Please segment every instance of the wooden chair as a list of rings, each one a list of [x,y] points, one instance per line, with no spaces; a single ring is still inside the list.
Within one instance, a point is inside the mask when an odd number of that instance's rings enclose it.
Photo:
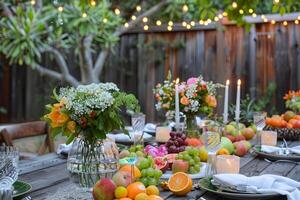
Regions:
[[[53,152],[54,150],[54,145],[52,141],[51,140],[49,131],[47,123],[43,121],[37,121],[33,122],[23,123],[7,125],[1,132],[2,138],[6,146],[14,146],[13,144],[13,140],[29,137],[39,136],[42,135],[46,135],[46,137],[42,144],[39,148],[37,154],[28,153],[24,152],[20,152],[20,157],[25,158],[31,158],[36,156],[45,154],[48,146],[49,152]]]

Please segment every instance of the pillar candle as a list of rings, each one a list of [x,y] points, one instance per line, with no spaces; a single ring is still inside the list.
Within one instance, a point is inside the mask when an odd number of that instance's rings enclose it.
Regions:
[[[228,79],[226,82],[225,90],[224,103],[224,107],[223,120],[224,124],[227,124],[228,122],[228,100],[229,86],[230,82]]]

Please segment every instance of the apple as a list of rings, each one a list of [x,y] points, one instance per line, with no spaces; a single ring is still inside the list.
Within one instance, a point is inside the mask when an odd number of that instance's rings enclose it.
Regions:
[[[189,168],[189,163],[187,161],[179,160],[175,160],[173,163],[172,168],[172,172],[174,173],[178,172],[182,172],[187,173]]]
[[[234,154],[238,156],[245,156],[243,155],[247,154],[248,150],[247,146],[245,145],[243,141],[238,141],[240,142],[236,142],[234,143],[235,149],[235,150]]]
[[[227,134],[224,136],[231,140],[231,142],[235,142],[236,138],[233,136],[229,134]]]
[[[222,137],[221,140],[221,148],[224,148],[228,150],[231,155],[234,151],[234,146],[230,139],[229,139],[226,137]]]
[[[123,171],[117,171],[119,172],[115,173],[113,177],[112,178],[112,179],[116,185],[117,186],[122,186],[127,187],[132,181],[132,177],[130,173],[131,172]]]
[[[225,128],[225,134],[230,134],[235,137],[236,135],[237,137],[238,132],[234,126],[230,124],[228,125],[226,125]]]
[[[248,127],[249,128],[246,128],[242,130],[242,135],[246,138],[244,139],[249,140],[253,138],[255,134],[255,132],[252,128]]]
[[[107,178],[103,178],[97,182],[93,188],[93,192],[92,192],[94,200],[113,200],[114,198],[114,192],[116,188],[116,186],[114,182],[111,179]]]
[[[247,139],[241,134],[237,135],[235,138],[235,142],[245,140]]]

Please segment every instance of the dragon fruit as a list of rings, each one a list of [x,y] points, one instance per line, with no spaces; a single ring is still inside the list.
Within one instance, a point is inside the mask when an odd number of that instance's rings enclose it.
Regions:
[[[151,155],[152,157],[156,157],[158,156],[160,157],[166,155],[168,153],[167,149],[165,145],[160,145],[159,147],[155,147],[150,145],[147,145],[145,148],[145,153]]]

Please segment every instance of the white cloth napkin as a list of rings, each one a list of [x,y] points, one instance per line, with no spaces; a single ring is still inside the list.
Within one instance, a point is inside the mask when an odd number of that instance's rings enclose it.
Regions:
[[[262,152],[271,153],[275,153],[280,151],[281,150],[283,149],[279,147],[278,147],[263,145],[261,146],[261,150]],[[300,154],[300,144],[299,146],[292,147],[290,148],[286,148],[291,152],[292,152],[296,154]]]
[[[156,129],[156,125],[152,123],[147,123],[144,128],[144,131],[147,132],[154,132],[155,134]]]
[[[57,154],[63,154],[61,153],[65,154],[68,154],[70,150],[73,143],[72,142],[69,144],[60,144],[57,149]]]
[[[300,188],[300,182],[298,182],[286,177],[275,175],[267,174],[259,176],[247,177],[243,175],[239,174],[218,174],[213,176],[213,183],[220,186],[225,187],[235,188],[237,190],[246,192],[265,193],[276,193],[287,196],[288,200],[300,200],[300,191],[296,188]]]
[[[111,134],[107,134],[107,137],[109,137],[115,140],[116,142],[121,141],[125,141],[125,142],[129,141],[133,141],[133,134],[134,133],[130,132],[129,135],[123,134],[125,133]],[[144,133],[143,138],[146,139],[153,137],[150,134],[146,133]],[[132,137],[130,137],[131,135]]]

